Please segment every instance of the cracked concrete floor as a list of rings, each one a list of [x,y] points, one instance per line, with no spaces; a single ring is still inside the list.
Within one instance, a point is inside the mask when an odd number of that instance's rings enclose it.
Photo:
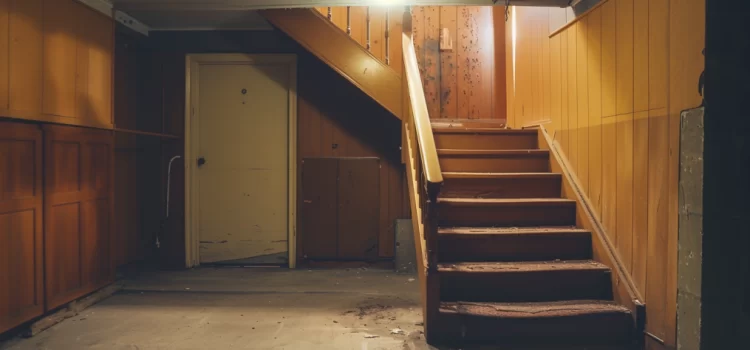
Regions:
[[[217,349],[429,349],[422,334],[422,317],[419,302],[419,283],[413,275],[399,275],[389,271],[356,269],[326,270],[247,268],[202,268],[185,271],[144,273],[127,280],[123,291],[30,339],[16,339],[1,345],[0,349]]]

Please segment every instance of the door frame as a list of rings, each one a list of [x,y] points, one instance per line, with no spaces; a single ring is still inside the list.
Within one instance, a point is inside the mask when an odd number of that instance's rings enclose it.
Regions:
[[[258,64],[287,66],[289,74],[288,127],[288,196],[287,200],[288,212],[288,231],[287,235],[289,268],[296,268],[296,239],[297,163],[297,58],[295,54],[187,54],[186,57],[185,128],[184,158],[185,182],[185,263],[187,268],[200,265],[200,255],[199,246],[200,236],[198,231],[199,223],[198,209],[199,201],[198,180],[194,173],[197,169],[193,161],[197,155],[198,142],[192,142],[197,139],[198,107],[199,75],[191,72],[198,72],[201,65],[251,65]]]

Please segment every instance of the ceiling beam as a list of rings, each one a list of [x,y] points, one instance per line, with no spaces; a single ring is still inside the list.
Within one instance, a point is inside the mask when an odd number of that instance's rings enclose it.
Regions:
[[[291,8],[327,6],[390,6],[409,5],[416,6],[439,5],[463,5],[482,6],[505,5],[506,0],[322,0],[223,0],[219,1],[203,0],[112,0],[116,9],[127,11],[172,11],[176,10],[187,11],[251,10],[282,8]],[[510,0],[510,4],[516,6],[537,6],[564,7],[569,5],[571,0]]]

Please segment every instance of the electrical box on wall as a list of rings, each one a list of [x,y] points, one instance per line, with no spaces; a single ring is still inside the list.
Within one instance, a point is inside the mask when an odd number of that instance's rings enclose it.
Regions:
[[[453,49],[453,41],[451,37],[450,36],[450,32],[448,28],[442,28],[440,34],[440,50],[443,51],[452,51]]]

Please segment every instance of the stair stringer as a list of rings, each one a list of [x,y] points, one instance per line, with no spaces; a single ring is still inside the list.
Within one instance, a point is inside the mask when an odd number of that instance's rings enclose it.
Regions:
[[[373,99],[398,118],[402,120],[402,77],[397,72],[373,55],[345,33],[314,9],[295,8],[297,9],[274,9],[260,11],[264,18],[277,28],[288,35]]]

